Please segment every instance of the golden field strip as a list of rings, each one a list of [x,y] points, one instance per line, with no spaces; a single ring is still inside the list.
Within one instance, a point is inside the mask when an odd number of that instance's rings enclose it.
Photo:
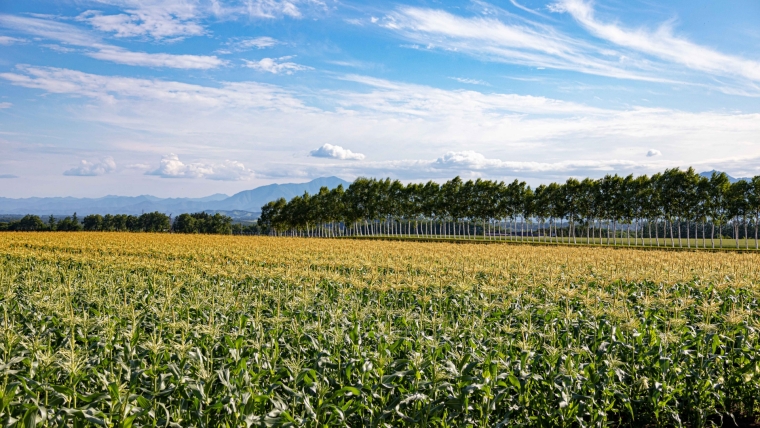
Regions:
[[[642,251],[613,248],[526,246],[399,242],[372,240],[344,240],[203,235],[105,233],[7,233],[0,235],[0,252],[19,258],[29,256],[48,261],[74,261],[95,267],[108,266],[111,270],[141,268],[162,273],[191,273],[222,276],[233,278],[278,276],[290,280],[311,282],[323,279],[351,281],[353,285],[390,287],[455,285],[461,287],[479,284],[503,290],[506,286],[543,284],[556,285],[593,282],[606,283],[620,280],[627,282],[647,281],[665,284],[697,280],[718,285],[756,289],[760,280],[760,254]]]
[[[0,233],[0,375],[0,423],[45,426],[436,426],[706,426],[757,421],[760,414],[760,254],[547,246],[497,245],[202,235],[54,232],[48,233]]]

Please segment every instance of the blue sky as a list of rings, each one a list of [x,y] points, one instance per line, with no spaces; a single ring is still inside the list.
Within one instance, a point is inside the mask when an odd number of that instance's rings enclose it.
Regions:
[[[724,170],[735,176],[760,175],[760,1],[666,1],[513,0],[489,3],[436,1],[372,2],[317,0],[166,0],[105,0],[0,2],[0,182],[0,197],[133,195],[190,196],[235,192],[274,182],[298,182],[332,174],[350,180],[358,176],[389,176],[407,181],[453,178],[524,179],[531,183],[607,174],[650,173],[673,167]]]

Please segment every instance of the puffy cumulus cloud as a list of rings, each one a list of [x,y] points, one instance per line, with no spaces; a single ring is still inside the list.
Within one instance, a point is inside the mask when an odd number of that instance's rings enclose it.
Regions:
[[[435,166],[444,167],[464,167],[468,168],[479,169],[491,166],[497,166],[502,162],[496,159],[488,159],[483,155],[474,151],[460,151],[458,152],[448,152],[443,156],[437,159],[434,163]]]
[[[660,156],[661,154],[661,152],[659,150],[653,149],[648,150],[648,151],[646,155],[647,157],[651,157]]]
[[[235,181],[247,179],[253,176],[253,171],[247,168],[241,163],[236,161],[226,160],[222,163],[207,164],[205,163],[183,163],[176,154],[171,153],[163,157],[158,168],[145,174],[149,175],[154,175],[166,178],[204,178],[212,180],[229,181]]]
[[[336,159],[345,160],[361,160],[366,157],[362,154],[353,152],[340,146],[329,144],[325,144],[317,149],[310,152],[310,156],[315,157]]]
[[[63,175],[72,176],[98,176],[110,173],[116,170],[116,164],[113,158],[109,156],[97,161],[91,162],[83,159],[78,166],[65,171]]]
[[[288,75],[292,74],[296,71],[310,70],[314,68],[291,62],[283,62],[293,57],[291,56],[284,56],[286,57],[274,58],[264,58],[258,61],[251,61],[245,60],[245,66],[262,72],[267,72],[275,74],[283,73]]]

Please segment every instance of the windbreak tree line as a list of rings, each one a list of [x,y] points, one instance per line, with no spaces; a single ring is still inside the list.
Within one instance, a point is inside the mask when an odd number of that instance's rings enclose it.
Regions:
[[[298,196],[288,201],[281,199],[264,205],[258,223],[262,230],[273,235],[330,237],[341,236],[398,236],[476,238],[494,240],[526,240],[549,242],[698,247],[722,247],[724,237],[735,238],[737,249],[742,238],[747,248],[754,239],[753,247],[758,248],[758,223],[760,215],[760,176],[732,183],[725,173],[713,173],[709,178],[700,176],[691,168],[684,170],[675,168],[650,176],[628,176],[608,175],[600,179],[569,179],[564,183],[553,183],[532,188],[519,180],[508,183],[485,180],[463,181],[459,176],[440,185],[436,182],[403,184],[399,180],[359,178],[346,189],[340,186],[332,190],[323,187],[318,194]]]
[[[108,214],[104,216],[99,214],[87,215],[80,221],[76,215],[58,220],[51,215],[46,222],[36,215],[26,215],[20,220],[7,223],[0,223],[0,230],[14,231],[95,231],[138,232],[165,232],[188,233],[217,234],[246,233],[250,228],[236,227],[232,223],[232,218],[217,213],[213,215],[206,213],[181,214],[172,221],[171,217],[159,212],[143,213],[139,216],[122,214],[114,215]]]
[[[218,213],[211,215],[204,212],[191,214],[182,214],[177,217],[174,223],[174,231],[180,233],[224,234],[232,234],[232,218]]]

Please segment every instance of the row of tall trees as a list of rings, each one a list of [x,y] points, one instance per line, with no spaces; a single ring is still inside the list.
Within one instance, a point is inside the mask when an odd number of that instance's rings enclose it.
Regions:
[[[298,196],[288,201],[281,199],[263,205],[258,225],[270,234],[303,236],[388,235],[455,237],[508,240],[534,240],[546,242],[588,243],[714,247],[723,245],[724,236],[734,239],[738,248],[740,239],[745,239],[744,245],[758,247],[758,222],[760,218],[760,176],[732,183],[726,174],[717,172],[708,177],[699,176],[692,168],[685,170],[675,168],[650,176],[628,176],[608,175],[600,179],[569,179],[564,183],[553,183],[532,188],[519,180],[508,183],[485,180],[464,181],[458,177],[441,184],[435,182],[403,184],[397,180],[359,178],[346,189],[340,186],[332,190],[323,187],[318,194]]]
[[[233,230],[232,227],[232,218],[218,213],[211,215],[204,212],[190,214],[182,214],[175,219],[174,226],[174,231],[180,233],[224,234],[231,234]]]
[[[243,233],[251,230],[251,228],[233,227],[231,218],[218,213],[213,215],[206,213],[182,214],[172,221],[171,217],[163,213],[156,212],[142,214],[138,216],[122,214],[114,215],[108,214],[104,216],[97,214],[87,215],[80,221],[76,214],[59,220],[51,215],[46,223],[37,215],[27,215],[19,220],[6,223],[0,223],[0,230],[13,231],[116,231],[129,232],[167,232],[217,234],[230,234],[236,231]]]
[[[76,213],[71,217],[66,217],[60,220],[51,215],[46,224],[39,216],[33,215],[27,215],[16,221],[6,222],[0,223],[0,231],[75,231],[82,230],[82,225],[78,219]]]

